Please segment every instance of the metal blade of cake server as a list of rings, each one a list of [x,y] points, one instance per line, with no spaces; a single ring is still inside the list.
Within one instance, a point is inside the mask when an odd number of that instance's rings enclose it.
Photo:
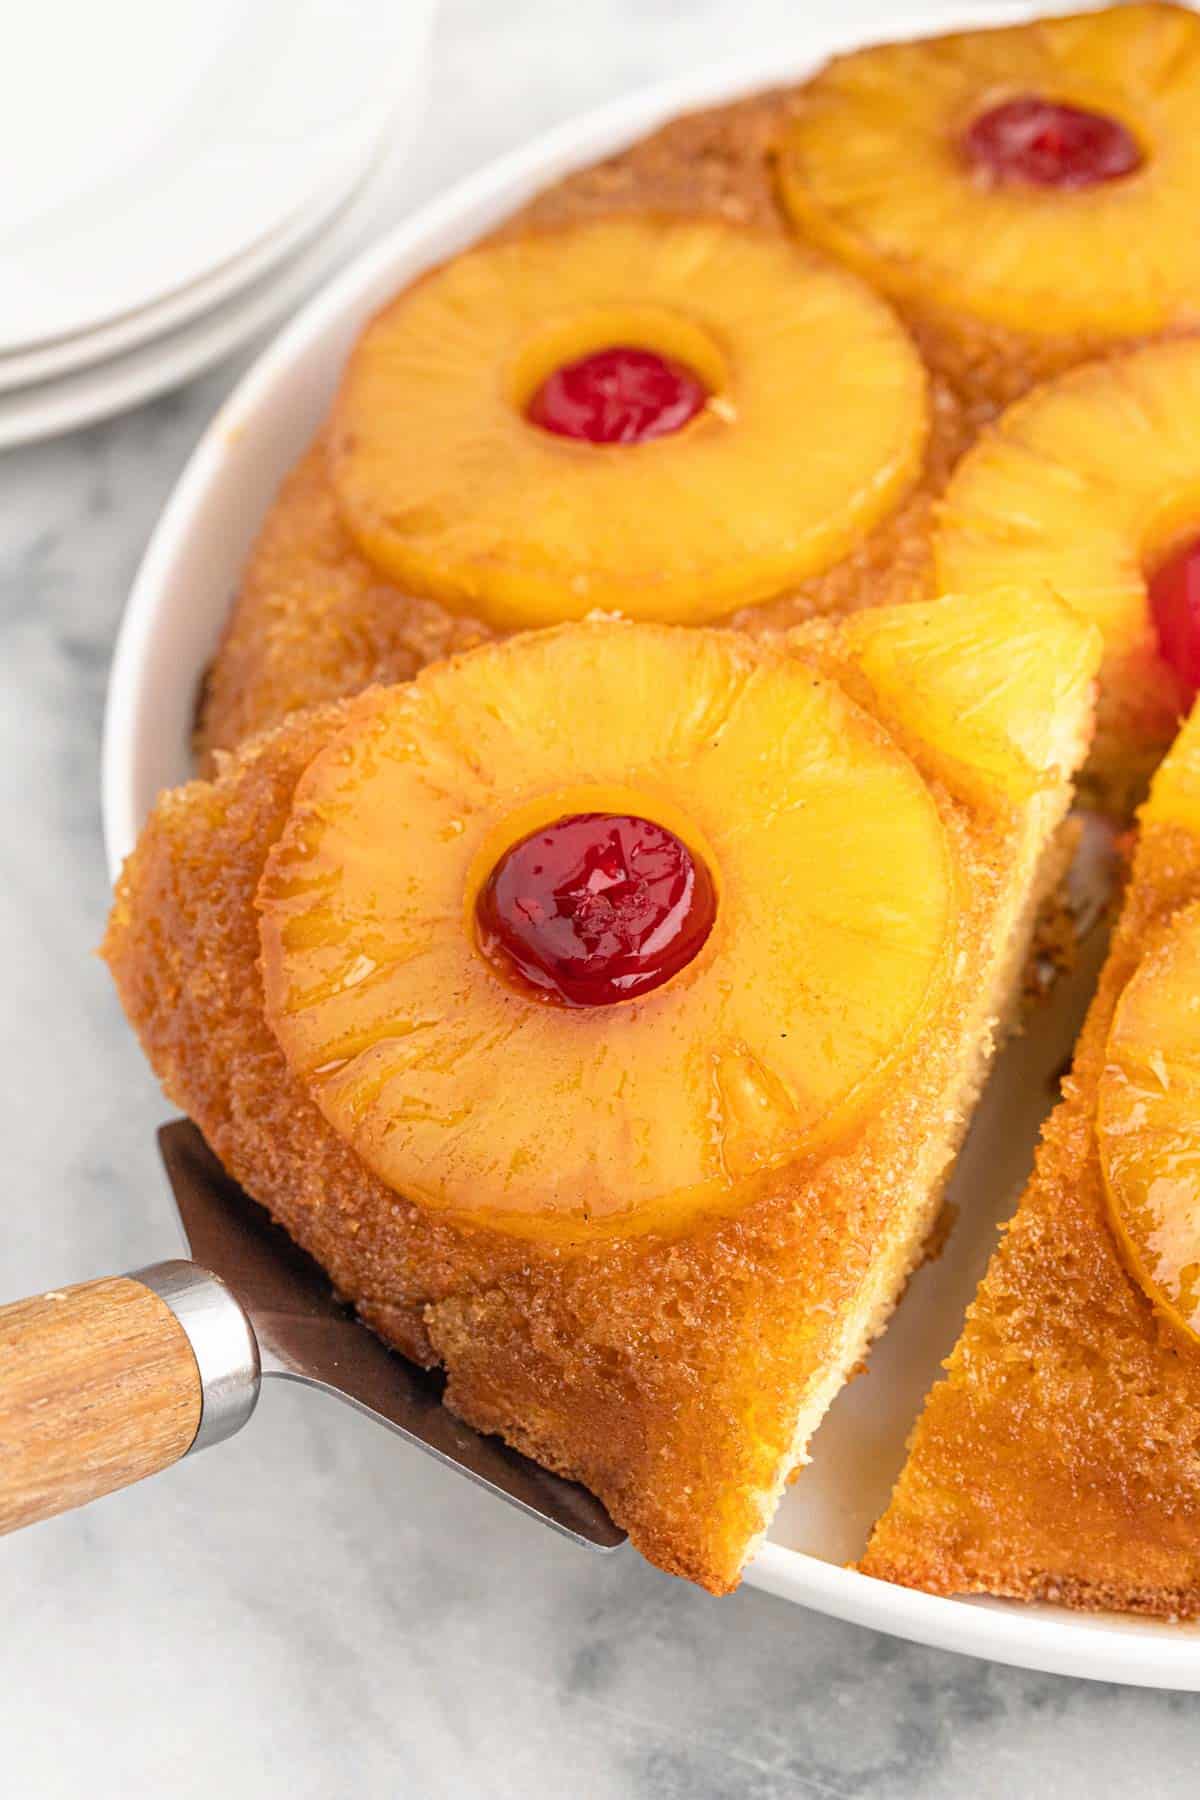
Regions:
[[[227,1174],[196,1127],[182,1118],[161,1127],[159,1149],[194,1260],[224,1280],[247,1312],[259,1341],[264,1375],[295,1380],[339,1397],[521,1509],[588,1547],[613,1550],[626,1540],[597,1499],[583,1487],[554,1475],[504,1444],[499,1438],[476,1432],[441,1404],[441,1379],[390,1350],[337,1299],[327,1276]]]

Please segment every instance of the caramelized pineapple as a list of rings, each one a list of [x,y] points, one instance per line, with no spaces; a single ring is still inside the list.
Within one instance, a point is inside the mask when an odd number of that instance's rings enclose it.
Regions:
[[[1150,1298],[1181,1327],[1200,1340],[1200,906],[1192,906],[1173,919],[1147,950],[1118,1003],[1108,1037],[1106,1060],[1097,1097],[1097,1138],[1112,1221],[1127,1262]]]
[[[1148,347],[1074,370],[1039,388],[1008,410],[965,457],[947,487],[933,544],[937,578],[946,586],[971,596],[999,582],[1044,581],[1102,630],[1105,646],[1099,726],[1092,772],[1096,785],[1120,804],[1161,753],[1200,683],[1200,580],[1194,567],[1200,524],[1200,340],[1182,340]]]
[[[1047,587],[1035,585],[1002,588],[965,599],[955,596],[856,616],[847,621],[842,632],[878,704],[918,759],[927,758],[932,746],[935,772],[968,799],[981,804],[1022,804],[1078,764],[1078,742],[1069,701],[1092,682],[1099,649],[1098,632],[1078,619]]]
[[[1192,903],[1162,923],[1145,950],[1117,1004],[1109,1030],[1097,1101],[1097,1137],[1111,1221],[1129,1267],[1153,1302],[1183,1330],[1200,1338],[1200,903]],[[1168,827],[1192,840],[1183,862],[1195,858],[1195,843],[1200,840],[1200,708],[1196,706],[1163,763],[1140,815],[1143,830]]]
[[[954,868],[938,810],[920,773],[871,716],[803,661],[730,634],[611,624],[576,625],[487,647],[359,703],[352,720],[308,767],[259,889],[267,1018],[289,1062],[335,1130],[389,1186],[431,1208],[528,1236],[556,1237],[680,1224],[696,1213],[744,1203],[755,1176],[812,1151],[868,1111],[888,1068],[944,992],[954,941]],[[654,980],[628,985],[652,956]]]
[[[505,629],[582,617],[597,608],[635,618],[695,625],[776,594],[842,558],[891,512],[920,474],[929,424],[926,374],[917,352],[889,309],[851,276],[818,262],[789,239],[720,222],[634,215],[591,222],[471,251],[436,270],[395,299],[366,330],[352,356],[335,409],[329,465],[340,514],[367,562],[394,582]]]
[[[1200,706],[1194,705],[1167,756],[1157,771],[1147,800],[1140,813],[1142,825],[1176,827],[1200,841]]]
[[[1200,178],[1194,123],[1200,100],[1200,20],[1187,8],[1163,4],[1137,4],[1012,27],[876,47],[836,59],[800,93],[780,145],[782,199],[800,231],[861,272],[931,328],[929,350],[993,400],[1018,393],[1032,375],[1067,366],[1095,345],[1200,323],[1200,243],[1195,230]]]

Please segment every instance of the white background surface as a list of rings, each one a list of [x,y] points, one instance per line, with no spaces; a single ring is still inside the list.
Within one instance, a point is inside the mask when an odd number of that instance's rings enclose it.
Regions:
[[[604,1561],[570,1550],[345,1412],[298,1393],[272,1390],[248,1435],[137,1490],[0,1544],[0,1785],[17,1800],[64,1795],[431,1795],[744,1796],[1181,1795],[1194,1792],[1200,1721],[1195,1700],[1020,1674],[873,1637],[749,1592],[715,1603],[624,1555]],[[156,511],[188,449],[237,372],[228,367],[186,392],[106,427],[0,460],[0,856],[0,1125],[6,1157],[7,1228],[0,1240],[0,1294],[12,1295],[169,1255],[177,1248],[151,1144],[163,1108],[89,951],[101,932],[106,896],[96,812],[96,758],[105,666],[123,595]],[[502,149],[595,101],[739,46],[784,42],[799,13],[794,0],[696,1],[686,9],[631,0],[577,6],[476,0],[444,7],[430,120],[396,213]]]

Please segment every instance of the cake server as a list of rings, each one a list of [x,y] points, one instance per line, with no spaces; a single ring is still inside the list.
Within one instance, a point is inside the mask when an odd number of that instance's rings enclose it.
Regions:
[[[293,1380],[338,1397],[579,1544],[607,1551],[626,1539],[593,1495],[466,1425],[442,1405],[440,1380],[390,1351],[335,1298],[327,1277],[226,1174],[194,1125],[179,1119],[159,1131],[160,1149],[192,1257],[48,1293],[0,1309],[0,1534],[89,1502],[233,1435],[252,1417],[263,1378]]]

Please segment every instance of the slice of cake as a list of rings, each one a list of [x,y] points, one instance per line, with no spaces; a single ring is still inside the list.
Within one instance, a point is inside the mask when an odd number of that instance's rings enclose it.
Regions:
[[[512,638],[427,669],[416,681],[298,716],[228,760],[219,778],[163,795],[121,879],[104,952],[153,1066],[235,1177],[320,1261],[369,1325],[412,1358],[447,1370],[447,1403],[471,1422],[593,1488],[647,1557],[720,1593],[735,1585],[819,1419],[889,1314],[922,1246],[1022,968],[1036,907],[1091,726],[1098,634],[1052,598],[1022,589],[968,608],[946,600],[800,628],[784,647],[721,631],[595,621]]]
[[[966,1326],[913,1434],[907,1463],[860,1566],[866,1573],[940,1593],[986,1593],[1172,1616],[1200,1615],[1200,713],[1196,710],[1160,769],[1144,809],[1124,908],[1061,1102],[1045,1128],[1036,1171],[967,1316]]]

